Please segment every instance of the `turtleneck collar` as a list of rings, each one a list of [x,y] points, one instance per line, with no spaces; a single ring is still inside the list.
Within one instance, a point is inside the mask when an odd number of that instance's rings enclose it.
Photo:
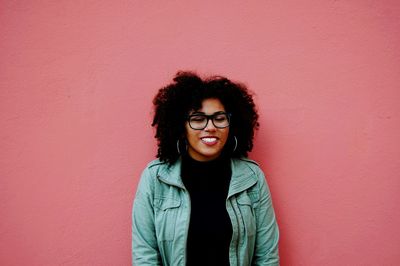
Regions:
[[[202,189],[207,186],[207,190],[212,190],[219,189],[223,188],[222,191],[226,190],[223,194],[227,193],[230,179],[231,179],[231,162],[229,157],[221,156],[213,160],[207,161],[198,161],[191,158],[187,153],[182,158],[181,174],[183,183],[189,191],[194,190]]]
[[[224,156],[222,155],[218,157],[215,159],[207,161],[199,161],[194,159],[187,153],[182,156],[182,163],[187,166],[188,166],[193,169],[203,169],[218,168],[222,166],[222,165],[226,165],[230,163],[230,159],[228,156]]]

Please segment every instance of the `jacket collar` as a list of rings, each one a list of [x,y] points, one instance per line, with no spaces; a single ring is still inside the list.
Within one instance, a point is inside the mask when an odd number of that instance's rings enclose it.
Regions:
[[[233,158],[232,157],[231,162],[232,176],[228,193],[228,198],[235,194],[243,191],[249,188],[255,184],[257,183],[257,178],[256,174],[253,169],[249,166],[249,164],[253,164],[246,160]]]
[[[231,161],[232,176],[228,193],[228,198],[235,194],[245,190],[254,185],[257,181],[257,177],[255,171],[248,165],[253,163],[247,161],[247,159],[240,159],[232,158]],[[161,168],[158,176],[159,180],[165,183],[179,187],[185,189],[181,176],[181,168],[182,160],[180,156],[177,161],[173,164],[169,166],[165,163]]]

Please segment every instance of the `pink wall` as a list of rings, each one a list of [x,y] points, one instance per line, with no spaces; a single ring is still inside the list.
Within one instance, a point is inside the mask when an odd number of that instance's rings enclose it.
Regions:
[[[258,160],[268,176],[281,231],[281,265],[400,265],[400,140],[400,5],[398,1],[256,1],[248,5],[243,1],[170,1],[166,2],[97,0],[93,1],[0,1],[0,265],[129,265],[131,206],[139,175],[146,163],[154,157],[156,148],[150,121],[152,95],[180,69],[196,70],[201,74],[221,74],[246,83],[255,92],[260,114],[261,128],[257,135],[256,148],[250,157]]]

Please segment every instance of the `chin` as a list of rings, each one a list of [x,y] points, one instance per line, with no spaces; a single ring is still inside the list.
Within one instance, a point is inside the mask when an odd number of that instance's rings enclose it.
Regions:
[[[220,152],[215,152],[211,153],[205,153],[201,154],[203,155],[203,157],[211,159],[215,159],[216,158],[222,153]]]

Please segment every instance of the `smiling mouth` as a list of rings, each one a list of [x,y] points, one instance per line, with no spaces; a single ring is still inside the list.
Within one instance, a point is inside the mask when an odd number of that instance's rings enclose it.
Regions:
[[[205,137],[201,138],[201,140],[204,144],[209,145],[213,145],[217,143],[218,139],[219,138],[213,137]]]

